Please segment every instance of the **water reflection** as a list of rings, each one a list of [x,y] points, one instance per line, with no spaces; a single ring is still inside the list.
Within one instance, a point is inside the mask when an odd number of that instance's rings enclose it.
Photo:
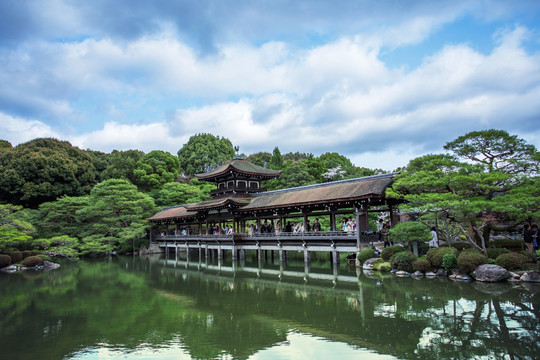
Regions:
[[[442,279],[426,280],[403,279],[376,273],[360,273],[358,269],[314,263],[309,269],[291,260],[289,264],[249,262],[189,262],[184,259],[118,258],[64,264],[59,270],[45,273],[0,274],[0,346],[10,359],[46,358],[51,359],[96,359],[119,357],[130,359],[157,358],[161,359],[216,358],[254,359],[299,358],[352,358],[451,359],[494,358],[534,359],[539,350],[539,333],[540,287],[534,284],[516,285],[503,284],[457,283]]]

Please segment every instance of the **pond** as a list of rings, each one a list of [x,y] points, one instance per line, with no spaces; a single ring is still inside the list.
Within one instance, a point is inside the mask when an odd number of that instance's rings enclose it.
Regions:
[[[2,359],[337,359],[536,359],[540,351],[540,286],[536,284],[495,284],[456,282],[441,278],[416,280],[360,271],[345,264],[333,269],[327,263],[315,261],[309,269],[292,261],[289,265],[246,263],[203,263],[153,256],[144,258],[120,257],[63,263],[59,269],[46,272],[28,271],[11,274],[0,273],[0,348]]]

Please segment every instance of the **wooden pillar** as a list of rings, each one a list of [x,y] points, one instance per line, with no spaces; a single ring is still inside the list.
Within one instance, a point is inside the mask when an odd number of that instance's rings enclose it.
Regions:
[[[393,211],[393,207],[390,205],[388,205],[388,206],[390,217],[391,226],[392,228],[400,222],[399,215],[394,213]]]
[[[331,211],[330,214],[330,226],[332,231],[337,231],[336,226],[335,215],[334,211]]]

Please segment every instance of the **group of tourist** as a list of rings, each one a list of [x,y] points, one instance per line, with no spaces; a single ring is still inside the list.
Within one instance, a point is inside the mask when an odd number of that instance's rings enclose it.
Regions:
[[[538,239],[538,235],[539,231],[538,226],[537,224],[532,224],[526,223],[524,226],[523,233],[524,241],[527,247],[528,251],[533,252],[533,253],[540,249]]]
[[[342,219],[341,230],[344,232],[351,232],[356,231],[356,229],[357,225],[355,219],[354,221],[352,217],[347,217],[349,218],[344,218]]]
[[[377,224],[377,232],[379,239],[379,241],[383,241],[384,243],[384,247],[387,247],[391,245],[394,245],[394,242],[390,241],[390,232],[391,226],[389,222],[384,222],[384,220],[380,218]]]
[[[303,222],[288,222],[282,230],[282,224],[280,219],[275,225],[272,219],[269,223],[266,219],[259,227],[256,223],[254,224],[250,224],[248,228],[248,236],[252,236],[258,234],[275,234],[277,235],[281,232],[297,234],[301,233],[310,232],[316,232],[321,231],[321,225],[318,219],[319,218],[315,218],[312,226],[309,219],[305,221],[305,225]]]

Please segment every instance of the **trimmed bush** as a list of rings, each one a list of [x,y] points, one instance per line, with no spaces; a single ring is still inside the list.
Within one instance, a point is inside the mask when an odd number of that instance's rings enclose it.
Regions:
[[[438,248],[434,248],[430,249],[426,255],[427,260],[430,262],[432,268],[436,268],[437,269],[442,268],[442,263],[444,255],[448,254],[452,254],[457,260],[458,250],[452,247],[440,247]]]
[[[446,270],[447,271],[451,271],[457,264],[457,260],[456,255],[452,253],[447,253],[449,254],[444,254],[442,260],[442,265],[441,263],[442,268]]]
[[[425,259],[417,259],[413,264],[413,268],[415,271],[419,271],[423,273],[429,271],[430,267],[430,262]]]
[[[492,259],[496,259],[499,256],[506,253],[510,253],[510,250],[503,248],[487,248],[487,252],[488,258]]]
[[[23,265],[27,267],[33,267],[39,265],[43,263],[43,259],[41,257],[37,256],[29,256],[23,260]]]
[[[29,250],[26,250],[22,251],[22,253],[23,259],[28,257],[30,256],[34,256],[39,255],[39,252],[37,251]]]
[[[381,253],[381,256],[384,261],[390,261],[391,257],[397,253],[402,252],[407,250],[402,246],[400,245],[393,245],[383,249]]]
[[[496,264],[503,267],[508,270],[517,270],[523,268],[528,261],[528,258],[524,255],[520,253],[513,252],[511,253],[503,254],[498,257],[495,261]]]
[[[363,263],[367,260],[376,257],[375,255],[375,251],[372,249],[365,249],[359,253],[357,257],[358,260],[362,263]]]
[[[41,258],[42,260],[47,261],[52,261],[52,260],[48,255],[42,254],[38,254],[40,255],[35,255]]]
[[[470,249],[471,248],[471,244],[469,242],[465,241],[458,241],[450,243],[450,247],[456,248],[457,250],[462,251],[466,249]]]
[[[504,248],[508,249],[512,251],[520,251],[524,250],[524,244],[523,240],[519,239],[515,239],[505,238],[503,239],[496,239],[492,241],[489,243],[490,247],[499,248]]]
[[[11,257],[9,255],[1,254],[0,255],[0,268],[2,268],[11,265],[12,263]]]
[[[408,251],[403,251],[393,255],[390,262],[393,269],[409,272],[413,272],[414,271],[413,267],[413,263],[418,259],[412,252]]]
[[[425,242],[420,242],[422,243],[418,243],[418,250],[419,254],[426,254],[429,250],[430,249],[429,244]]]
[[[536,254],[530,252],[530,251],[525,250],[519,253],[523,255],[528,259],[529,264],[530,263],[535,263],[537,262],[537,258]]]
[[[461,274],[468,274],[473,271],[479,266],[488,262],[488,257],[478,251],[467,251],[460,254],[457,259],[457,263],[459,270]]]
[[[20,262],[23,258],[23,256],[21,252],[19,251],[13,251],[9,253],[9,255],[11,258],[12,264],[15,264]]]
[[[389,272],[391,269],[391,265],[389,262],[385,262],[383,259],[379,259],[378,261],[374,263],[373,270],[379,271],[382,272]]]

